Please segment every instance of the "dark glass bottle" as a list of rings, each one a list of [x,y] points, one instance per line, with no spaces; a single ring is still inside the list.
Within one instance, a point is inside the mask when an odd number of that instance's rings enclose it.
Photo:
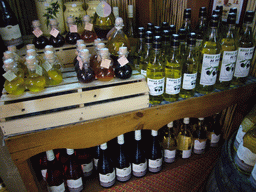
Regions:
[[[76,44],[76,42],[79,38],[80,40],[80,36],[77,31],[78,30],[74,30],[73,32],[73,28],[71,31],[71,27],[72,28],[75,26],[74,23],[74,18],[71,16],[70,15],[67,19],[67,24],[69,28],[69,30],[65,37],[66,43],[71,44]]]
[[[162,30],[161,26],[154,26],[154,36],[161,36],[162,34]]]
[[[41,172],[41,173],[43,180],[46,180],[47,166],[47,157],[45,152],[41,153],[38,155],[39,159],[39,165]]]
[[[191,32],[191,8],[186,8],[184,11],[184,16],[182,28],[184,28],[186,31],[186,37],[187,35],[187,34]],[[186,38],[185,41],[187,40]]]
[[[41,32],[40,25],[41,25],[39,21],[40,20],[34,20],[33,22],[32,20],[33,32],[35,36],[33,40],[33,44],[34,44],[36,48],[40,49],[44,49],[46,45],[50,44],[49,43],[48,39],[44,36],[42,30]]]
[[[84,26],[84,30],[81,35],[81,39],[83,39],[85,43],[90,43],[94,42],[95,39],[97,39],[97,35],[94,30],[93,25],[92,23],[91,25],[91,19],[89,15],[85,15],[83,18]]]
[[[204,124],[204,118],[198,118],[198,125],[196,126],[196,130],[193,132],[194,146],[193,152],[196,154],[200,154],[204,153],[206,147],[207,135]]]
[[[75,55],[76,55],[73,61],[74,66],[75,66],[77,62],[77,58],[81,50],[86,48],[86,45],[85,45],[83,40],[82,39],[78,39],[80,40],[77,40],[76,47]]]
[[[83,172],[84,177],[88,177],[92,175],[93,171],[93,166],[92,153],[91,148],[86,148],[88,149],[78,149],[74,150],[76,151],[76,153],[78,161],[79,164],[81,165]]]
[[[167,56],[170,52],[170,30],[163,30],[162,33],[162,41],[163,39],[162,43],[163,41],[162,45],[163,43],[162,48],[162,56],[165,64],[166,62],[166,58]]]
[[[56,19],[50,19],[51,33],[52,33],[50,37],[49,42],[52,46],[53,44],[53,47],[59,47],[63,46],[65,42],[65,38],[61,35],[58,29],[58,24]]]
[[[129,63],[128,56],[128,52],[127,47],[120,47],[119,50],[119,59],[117,60],[117,64],[115,66],[115,76],[118,78],[123,79],[127,79],[131,77],[132,73],[132,69]]]
[[[170,34],[170,39],[172,36],[172,34],[176,34],[176,26],[172,24],[169,26]]]

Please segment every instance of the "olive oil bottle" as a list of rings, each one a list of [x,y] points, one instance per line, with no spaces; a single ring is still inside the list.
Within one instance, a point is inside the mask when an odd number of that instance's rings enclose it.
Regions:
[[[133,70],[139,71],[135,73],[141,74],[140,73],[140,61],[142,56],[145,51],[144,48],[145,50],[145,28],[143,27],[139,27],[138,30],[138,37],[139,39],[137,43],[137,49],[134,54],[133,63]]]

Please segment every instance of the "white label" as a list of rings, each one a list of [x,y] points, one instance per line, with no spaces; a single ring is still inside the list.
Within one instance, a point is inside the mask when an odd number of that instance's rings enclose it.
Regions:
[[[212,132],[211,139],[211,143],[218,143],[220,139],[220,135],[221,134],[217,135],[213,133]]]
[[[46,178],[47,169],[42,169],[41,172],[43,178]]]
[[[81,176],[80,178],[75,180],[71,179],[68,179],[67,182],[67,186],[70,188],[78,188],[82,186],[83,185],[82,178]]]
[[[164,151],[164,157],[169,158],[175,158],[176,154],[176,150],[171,150],[173,151],[166,149]]]
[[[206,148],[206,140],[201,142],[197,139],[194,141],[194,149],[198,150],[202,150]]]
[[[132,166],[132,170],[135,172],[141,172],[146,171],[147,167],[147,159],[144,163],[136,164],[133,163]]]
[[[101,63],[100,67],[104,68],[109,69],[111,62],[111,60],[109,59],[103,59],[101,62]]]
[[[234,76],[237,77],[244,77],[248,76],[251,63],[253,55],[254,49],[254,47],[248,48],[240,48],[242,47],[238,48],[238,51],[236,64]]]
[[[235,63],[236,61],[237,55],[237,51],[224,51],[223,53],[221,69],[220,70],[220,75],[219,80],[220,82],[225,81],[231,81],[233,76]]]
[[[183,150],[182,153],[182,158],[189,158],[191,155],[192,149],[188,149],[190,150]]]
[[[43,32],[38,28],[37,28],[32,32],[38,39],[42,34],[43,36]]]
[[[83,173],[87,173],[93,170],[93,162],[91,161],[90,163],[86,164],[82,164]]]
[[[254,166],[253,171],[252,169],[251,175],[254,179],[255,181],[256,179],[256,166]]]
[[[147,75],[147,71],[142,69],[141,70],[141,74],[145,76],[146,78]]]
[[[170,78],[166,78],[166,93],[168,94],[175,95],[173,94],[178,94],[180,91],[181,81],[181,77],[176,79]]]
[[[14,72],[13,74],[13,72],[9,70],[8,72],[7,70],[7,72],[3,74],[3,77],[10,82],[14,80],[17,76],[16,76]]]
[[[120,177],[125,177],[131,174],[131,165],[128,165],[130,166],[122,169],[116,168],[116,175]]]
[[[256,154],[252,153],[249,149],[243,146],[243,141],[242,141],[239,146],[237,151],[237,155],[240,160],[244,161],[245,164],[252,166],[254,166],[256,162]]]
[[[92,31],[93,27],[93,24],[87,22],[85,25],[85,28],[84,29],[88,31]]]
[[[149,160],[149,167],[152,168],[157,168],[162,166],[162,158],[158,158],[160,159],[153,160],[149,159],[148,162]]]
[[[243,131],[243,129],[242,125],[240,125],[236,136],[236,141],[240,144],[242,142],[243,138],[246,133],[246,132]]]
[[[58,186],[49,186],[49,191],[52,192],[64,192],[65,191],[65,187],[64,182]]]
[[[60,31],[55,28],[53,28],[52,30],[51,28],[50,34],[54,37],[56,38],[58,36],[59,32]]]
[[[158,96],[163,94],[164,92],[164,88],[165,78],[159,79],[153,79],[147,78],[147,83],[150,91],[150,95],[154,96]]]
[[[204,85],[210,86],[215,84],[216,80],[218,67],[220,59],[220,54],[203,54],[203,60],[201,74],[200,80],[200,84],[206,86]]]
[[[99,174],[99,180],[104,183],[108,183],[114,180],[115,178],[115,171],[114,169],[112,173],[104,174]]]
[[[42,66],[47,72],[52,69],[52,65],[48,62],[44,62],[42,65]]]
[[[22,37],[20,29],[18,24],[13,26],[11,25],[9,25],[5,27],[0,27],[0,32],[1,36],[4,41],[9,41],[13,39],[17,39]]]
[[[192,74],[184,73],[183,77],[183,81],[182,88],[186,90],[191,90],[195,88],[196,87],[196,83],[197,73]]]

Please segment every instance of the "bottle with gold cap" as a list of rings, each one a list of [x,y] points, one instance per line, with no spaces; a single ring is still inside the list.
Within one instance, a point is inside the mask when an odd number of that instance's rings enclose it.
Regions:
[[[44,49],[46,45],[50,44],[49,43],[48,39],[44,36],[42,30],[40,28],[41,25],[39,20],[33,20],[32,22],[33,32],[32,32],[35,36],[33,40],[33,43],[37,49]]]
[[[74,44],[72,45],[76,44],[76,42],[79,38],[80,40],[80,36],[77,31],[77,25],[75,25],[75,21],[73,16],[69,16],[68,18],[67,16],[67,23],[69,30],[67,34],[66,35],[65,39],[66,43],[70,44]]]
[[[83,39],[85,43],[90,43],[94,42],[95,39],[97,39],[97,35],[94,30],[93,24],[91,23],[91,19],[89,15],[85,15],[83,18],[84,26],[84,30],[81,35],[81,39]]]
[[[51,29],[50,33],[51,35],[49,41],[49,43],[55,47],[59,47],[63,46],[65,42],[65,38],[61,35],[59,30],[58,27],[58,23],[56,19],[50,19],[50,25]]]

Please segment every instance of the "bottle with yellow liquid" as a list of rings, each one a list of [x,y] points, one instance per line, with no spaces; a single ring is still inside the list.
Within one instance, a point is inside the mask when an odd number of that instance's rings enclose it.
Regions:
[[[182,69],[182,62],[181,57],[179,53],[179,35],[175,34],[173,34],[172,37],[171,46],[171,50],[166,59],[165,74],[165,89],[164,98],[165,100],[170,102],[175,101],[177,101],[179,97],[181,83]]]
[[[25,90],[24,75],[24,71],[20,68],[17,67],[17,63],[12,59],[5,59],[4,62],[3,69],[4,67],[5,72],[2,76],[6,79],[4,85],[5,90],[11,95],[19,95],[23,94]]]
[[[179,39],[180,43],[179,48],[179,52],[182,58],[183,57],[186,55],[187,49],[187,42],[186,40],[187,36],[187,32],[185,28],[180,28],[178,31]]]
[[[46,80],[44,75],[43,74],[43,69],[38,63],[35,56],[27,56],[26,59],[26,63],[29,73],[28,77],[26,78],[25,83],[30,92],[38,92],[43,91],[46,85]]]
[[[164,72],[165,74],[164,68],[164,64],[161,52],[161,37],[159,36],[154,36],[153,41],[153,50],[151,55],[150,56],[149,61],[147,65],[147,84],[149,88],[149,103],[153,105],[162,103],[163,98],[164,89],[165,81],[165,77]]]
[[[233,31],[236,20],[236,16],[234,13],[230,13],[229,12],[227,21],[228,27],[226,34],[223,34],[223,37],[220,42],[221,46],[221,56],[216,85],[216,88],[221,89],[225,89],[229,88],[232,80],[237,56],[237,49],[235,41],[234,31]]]
[[[204,40],[201,47],[201,51],[199,56],[199,60],[200,64],[199,64],[197,80],[196,91],[202,94],[207,94],[213,91],[214,90],[214,86],[216,82],[217,77],[217,73],[220,59],[220,45],[218,39],[218,16],[214,15],[212,15],[208,31]]]

